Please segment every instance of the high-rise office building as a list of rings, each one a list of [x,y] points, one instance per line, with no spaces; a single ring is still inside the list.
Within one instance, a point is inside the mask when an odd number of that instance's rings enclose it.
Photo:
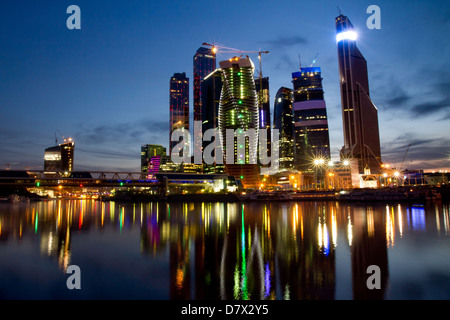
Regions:
[[[166,156],[166,148],[160,145],[148,144],[141,146],[141,171],[144,172],[148,172],[149,170],[149,165],[153,157],[157,157]]]
[[[257,154],[259,123],[258,99],[254,79],[254,64],[248,56],[244,58],[235,57],[231,59],[220,62],[223,82],[219,108],[219,130],[223,153],[225,160],[225,169],[227,173],[241,180],[244,186],[255,186],[259,185],[259,175],[257,161]],[[251,131],[255,134],[246,136],[243,141],[238,138]],[[231,129],[235,132],[232,138],[226,131]],[[233,155],[233,163],[228,159],[227,155]],[[233,141],[229,141],[231,137]]]
[[[207,76],[216,69],[216,55],[210,48],[200,47],[197,51],[193,58],[193,121],[202,121],[202,83],[206,76]],[[197,140],[197,143],[193,145],[194,151],[193,149],[194,154],[197,151],[201,152],[202,144],[200,140]]]
[[[205,77],[212,73],[216,68],[216,58],[215,53],[213,53],[211,49],[200,47],[197,51],[193,58],[193,96],[194,112],[193,116],[194,121],[201,121],[202,117],[202,83]]]
[[[377,109],[370,99],[369,89],[367,63],[364,57],[358,49],[356,45],[356,41],[357,35],[348,17],[340,14],[336,19],[337,44],[338,54],[342,110],[344,139],[344,145],[340,153],[341,159],[346,159],[356,163],[353,167],[358,174],[363,174],[365,168],[370,169],[371,173],[379,173],[381,165],[381,157],[379,131]]]
[[[266,141],[260,141],[260,144],[265,144],[266,146],[267,154],[270,155],[271,149],[271,132],[270,127],[271,129],[270,116],[270,105],[269,82],[269,77],[259,77],[255,79],[255,86],[258,98],[259,118],[259,129],[265,129],[267,133],[266,137]]]
[[[75,143],[71,138],[65,138],[63,143],[56,146],[45,149],[44,160],[44,173],[49,174],[55,174],[59,172],[64,176],[68,176],[73,170],[74,151]]]
[[[218,120],[220,99],[222,87],[222,74],[221,69],[217,69],[205,77],[202,83],[201,95],[202,101],[202,110],[201,114],[202,126],[202,133],[210,129],[214,129],[218,130]],[[218,161],[217,159],[213,165],[205,165],[204,172],[215,173],[219,173],[223,172],[223,158]],[[203,140],[203,151],[206,146],[213,142]],[[214,140],[215,145],[220,146],[220,140]]]
[[[179,129],[185,130],[189,133],[189,78],[187,78],[185,72],[181,73],[176,73],[171,77],[170,82],[170,126],[169,149],[169,155],[173,155],[172,154],[173,147],[180,143],[177,141],[171,141],[172,134],[174,130]],[[189,145],[190,141],[186,141],[186,146],[184,149],[185,152],[189,152]]]
[[[279,130],[279,171],[288,171],[294,169],[294,123],[292,107],[293,101],[293,90],[282,86],[278,91],[275,97],[273,128]]]
[[[300,68],[300,71],[292,73],[293,83],[294,88],[293,93],[294,134],[295,145],[294,150],[295,168],[300,171],[310,170],[314,165],[314,160],[323,159],[323,163],[327,163],[330,156],[329,136],[326,107],[322,83],[321,71],[320,67],[308,67],[304,68]]]

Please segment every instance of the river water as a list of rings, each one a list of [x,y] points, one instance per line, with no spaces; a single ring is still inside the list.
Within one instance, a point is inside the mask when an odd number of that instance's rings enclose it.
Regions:
[[[423,206],[403,203],[356,204],[331,201],[323,202],[181,203],[142,203],[126,204],[88,200],[56,200],[13,204],[0,203],[0,299],[214,299],[240,300],[293,299],[450,299],[450,237],[449,204],[429,203]],[[79,267],[78,279],[82,289],[68,290],[67,283],[72,274],[66,271],[71,264]]]

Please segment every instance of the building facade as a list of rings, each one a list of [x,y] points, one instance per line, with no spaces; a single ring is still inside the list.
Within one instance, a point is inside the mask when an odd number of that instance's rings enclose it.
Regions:
[[[70,138],[66,138],[63,143],[56,146],[45,149],[44,160],[44,174],[53,174],[60,173],[64,176],[69,176],[73,170],[74,158],[74,154],[75,142]]]
[[[344,139],[344,145],[340,153],[341,159],[346,159],[356,163],[351,167],[355,168],[356,174],[363,174],[366,167],[373,173],[380,173],[381,169],[381,157],[379,131],[377,109],[371,100],[369,90],[367,63],[364,57],[356,46],[356,40],[357,36],[353,26],[348,18],[343,15],[339,15],[336,19],[337,45],[338,53],[340,84]]]
[[[326,106],[322,84],[321,70],[320,67],[306,67],[292,74],[294,88],[293,93],[294,136],[295,143],[294,148],[294,168],[300,171],[306,171],[314,169],[315,163],[319,159],[323,159],[324,163],[328,162],[330,155],[329,135]]]
[[[213,129],[218,130],[219,107],[222,88],[222,72],[220,68],[213,71],[213,72],[206,76],[202,82],[202,89],[201,93],[202,103],[202,114],[201,112],[202,130],[203,135],[208,130]],[[222,173],[224,169],[222,154],[218,155],[214,154],[215,158],[220,157],[218,160],[217,158],[214,164],[204,164],[204,172],[211,173]],[[220,139],[213,139],[209,141],[203,139],[203,151],[205,147],[211,143],[214,143],[214,147],[221,147]]]
[[[146,144],[141,146],[141,172],[148,172],[150,168],[150,167],[154,166],[154,164],[156,160],[156,158],[152,158],[157,157],[166,156],[166,148],[160,145],[148,144]],[[159,165],[159,160],[158,163]]]
[[[257,162],[257,155],[259,124],[259,117],[258,100],[254,78],[254,64],[248,56],[244,58],[235,57],[220,62],[220,67],[222,71],[222,78],[223,82],[219,108],[219,131],[222,148],[225,159],[225,170],[228,174],[240,179],[245,187],[253,187],[259,185],[259,172]],[[248,135],[244,139],[240,139],[249,132],[253,132],[253,135]],[[232,130],[234,132],[231,136],[229,133]]]
[[[294,123],[292,106],[293,102],[293,90],[282,86],[276,93],[274,105],[274,113],[273,128],[279,130],[279,171],[288,171],[294,169]]]
[[[178,144],[178,141],[171,141],[173,131],[177,129],[181,129],[189,132],[189,78],[187,78],[185,72],[181,73],[176,73],[171,77],[170,82],[170,125],[169,148],[169,155],[172,155],[172,151],[174,146]],[[184,151],[189,154],[189,147],[190,141],[185,141],[187,142]]]
[[[259,129],[265,129],[267,133],[266,137],[264,141],[260,141],[260,144],[264,144],[266,146],[267,154],[270,155],[271,147],[271,135],[270,106],[269,77],[259,77],[255,79],[255,86],[258,98],[259,125]]]
[[[202,83],[206,77],[216,69],[216,55],[210,48],[200,47],[196,52],[193,58],[193,121],[202,121]],[[196,142],[198,143],[193,145],[194,151],[197,150],[201,151],[202,146],[201,142]]]

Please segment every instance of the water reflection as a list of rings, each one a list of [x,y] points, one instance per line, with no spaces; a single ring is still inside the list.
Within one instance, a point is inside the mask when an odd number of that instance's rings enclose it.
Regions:
[[[71,263],[71,242],[74,234],[80,234],[111,231],[125,237],[129,236],[126,230],[139,232],[141,254],[148,258],[161,257],[166,260],[169,276],[167,280],[169,296],[160,295],[160,299],[336,299],[336,288],[339,275],[346,272],[351,273],[351,289],[353,299],[385,299],[390,281],[388,251],[394,248],[398,242],[412,234],[419,233],[448,237],[449,227],[449,205],[416,206],[404,204],[352,205],[335,202],[271,203],[147,203],[123,204],[82,200],[61,200],[55,201],[12,205],[0,204],[0,251],[11,242],[20,242],[29,238],[33,243],[38,242],[41,256],[48,256],[57,260],[60,270],[64,271]],[[366,281],[369,275],[366,268],[371,265],[377,265],[381,271],[381,290],[371,290],[367,288]],[[348,258],[347,270],[337,272],[336,259],[338,253]],[[103,247],[97,250],[115,250],[112,243],[110,248]],[[410,257],[412,263],[418,257]]]

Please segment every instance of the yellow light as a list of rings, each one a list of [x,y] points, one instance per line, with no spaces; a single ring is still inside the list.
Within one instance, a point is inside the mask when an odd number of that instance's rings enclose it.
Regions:
[[[395,177],[397,177],[401,174],[397,171],[395,171],[394,174]]]
[[[214,54],[217,52],[217,48],[215,47],[214,48],[213,46],[212,51]]]
[[[344,166],[348,166],[350,164],[348,160],[344,160],[343,163]]]

